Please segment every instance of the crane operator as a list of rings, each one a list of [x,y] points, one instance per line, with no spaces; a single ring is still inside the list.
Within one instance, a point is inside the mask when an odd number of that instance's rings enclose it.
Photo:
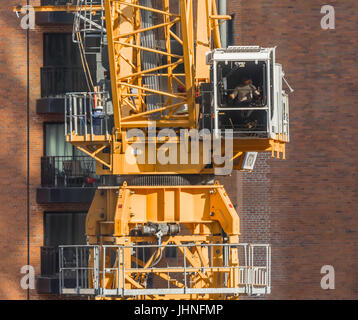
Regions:
[[[235,100],[237,98],[239,103],[248,103],[252,102],[254,98],[256,99],[260,97],[261,95],[257,88],[252,84],[252,81],[250,77],[243,77],[240,84],[234,89],[233,93],[229,95],[229,96],[231,100]]]
[[[233,92],[229,96],[233,104],[237,100],[240,106],[252,106],[261,96],[260,91],[253,85],[250,77],[244,76],[241,80],[240,85],[236,86]],[[250,121],[250,117],[254,110],[249,110],[247,111],[242,111],[242,114],[245,120],[245,126],[249,129],[255,128],[257,124],[257,120],[253,121]]]

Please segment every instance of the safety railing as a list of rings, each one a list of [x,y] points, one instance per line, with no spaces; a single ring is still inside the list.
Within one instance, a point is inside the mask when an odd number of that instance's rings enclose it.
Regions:
[[[96,187],[99,182],[99,178],[96,174],[96,165],[95,160],[87,156],[50,156],[41,158],[41,183],[42,187]]]
[[[60,294],[90,295],[94,295],[98,292],[99,282],[99,246],[59,246],[59,282]],[[70,290],[65,288],[73,288]]]
[[[77,93],[67,93],[65,99],[65,133],[69,135],[71,140],[73,135],[84,136],[86,141],[92,141],[95,135],[100,136],[104,136],[106,140],[111,133],[114,125],[113,108],[112,104],[110,100],[110,96],[108,92],[79,92]]]
[[[67,266],[65,262],[60,261],[60,286],[62,294],[87,294],[100,296],[125,297],[145,295],[187,294],[256,295],[269,294],[271,289],[271,252],[270,245],[262,244],[258,245],[242,244],[196,244],[192,243],[177,245],[140,245],[118,246],[111,245],[97,246],[60,246],[60,260],[68,250],[76,255],[76,265]],[[71,286],[64,285],[66,281],[66,275],[70,277],[76,276],[76,283]],[[165,250],[175,250],[176,254],[164,255]],[[87,251],[88,261],[81,259],[84,255],[83,250]]]
[[[73,33],[73,42],[78,43],[83,47],[83,53],[89,54],[94,53],[99,53],[101,48],[104,44],[106,31],[104,20],[104,0],[77,0],[76,5],[77,5],[77,9],[74,16]],[[101,10],[95,10],[93,7],[96,6],[100,6]]]

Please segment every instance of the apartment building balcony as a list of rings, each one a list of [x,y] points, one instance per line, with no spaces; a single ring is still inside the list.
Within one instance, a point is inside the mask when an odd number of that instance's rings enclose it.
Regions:
[[[37,25],[42,26],[65,25],[72,25],[73,23],[74,15],[71,13],[60,11],[54,11],[50,12],[36,12],[36,14],[35,21]],[[70,0],[41,0],[41,6],[46,6],[50,5],[53,6],[57,6],[66,5],[67,3],[71,3],[74,1]]]
[[[48,114],[57,113],[62,114],[64,113],[65,97],[65,93],[70,92],[80,92],[87,91],[85,76],[81,67],[52,66],[41,67],[41,99],[37,99],[36,112],[39,114]]]
[[[59,261],[58,256],[59,258],[58,248],[54,247],[44,247],[46,246],[40,248],[41,252],[41,274],[37,278],[37,283],[36,287],[38,293],[49,294],[54,294],[59,293]]]
[[[96,174],[96,168],[94,160],[86,156],[46,156],[41,158],[41,187],[37,189],[37,203],[88,203],[92,202],[95,191],[99,183],[99,178]]]
[[[36,282],[37,280],[36,288],[37,292],[41,294],[59,294],[59,246],[40,246],[41,258],[41,274],[37,277]],[[76,266],[76,256],[70,253],[64,257],[65,261],[70,265]],[[71,274],[67,274],[68,278],[66,280],[66,286],[76,286],[76,281],[75,276]],[[84,259],[88,259],[88,257],[82,256],[81,259],[81,263],[85,263]]]

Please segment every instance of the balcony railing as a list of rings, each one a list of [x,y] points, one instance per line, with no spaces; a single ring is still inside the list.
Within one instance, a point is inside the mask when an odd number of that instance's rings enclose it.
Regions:
[[[54,294],[59,294],[59,247],[49,246],[42,246],[41,249],[41,274],[38,279],[37,289],[39,293]],[[76,265],[76,258],[78,259],[74,253],[70,252],[66,253],[62,257],[63,260],[66,261],[66,265]],[[70,272],[65,272],[66,278],[64,281],[64,285],[68,287],[76,286],[76,280]],[[81,256],[80,264],[84,262],[81,260],[88,260],[88,256]]]
[[[78,0],[41,0],[41,6],[54,5],[66,5],[68,3],[72,4],[76,4]]]
[[[50,156],[50,157],[41,157],[41,181],[42,187],[97,187],[100,178],[96,175],[96,167],[95,160],[86,156]]]
[[[52,276],[58,273],[59,271],[59,262],[58,258],[59,252],[58,247],[52,247],[45,246],[41,247],[41,275],[44,276]]]
[[[49,66],[41,68],[41,97],[53,97],[62,96],[68,92],[82,92],[88,90],[85,78],[84,73],[81,67],[55,67]]]
[[[68,3],[75,5],[81,0],[41,0],[41,6],[54,5],[66,5]],[[100,4],[101,2],[101,0],[92,0],[92,4]]]

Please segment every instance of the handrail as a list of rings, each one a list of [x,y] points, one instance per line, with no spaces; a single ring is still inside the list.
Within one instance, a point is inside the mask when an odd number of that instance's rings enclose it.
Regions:
[[[89,260],[85,264],[67,265],[61,260],[60,265],[60,278],[63,283],[65,273],[76,274],[76,286],[62,286],[61,292],[67,294],[83,294],[107,296],[125,296],[157,294],[227,294],[231,295],[236,294],[258,295],[270,293],[271,284],[271,257],[270,244],[201,244],[187,243],[189,244],[151,245],[132,245],[60,246],[62,257],[67,250],[74,251],[76,255],[88,256]],[[140,248],[145,248],[157,255],[157,249],[161,248],[162,252],[167,248],[174,248],[183,254],[174,261],[166,260],[160,264],[160,260],[147,266],[140,265],[138,256]],[[205,255],[208,259],[207,264],[194,265],[190,257],[195,247],[206,248]],[[231,255],[235,250],[240,257],[240,265],[229,265],[224,261],[231,261],[229,257],[223,257],[227,254]],[[206,282],[205,278],[217,277],[220,273],[225,281],[219,283],[214,287]],[[192,281],[199,274],[204,282],[200,286],[196,285],[197,281]],[[222,250],[223,254],[221,263],[217,256],[213,257],[218,250]],[[148,276],[153,277],[156,282],[152,285],[145,280]],[[128,259],[128,253],[131,257],[132,265],[128,267],[125,263]],[[90,283],[89,279],[96,279],[97,283]],[[88,283],[88,287],[83,286],[83,283]],[[117,259],[108,260],[111,256]],[[105,284],[112,283],[110,287]],[[167,259],[160,255],[161,259]]]
[[[41,158],[41,183],[42,187],[94,187],[98,185],[99,179],[96,175],[96,165],[94,160],[87,156],[45,156]]]

